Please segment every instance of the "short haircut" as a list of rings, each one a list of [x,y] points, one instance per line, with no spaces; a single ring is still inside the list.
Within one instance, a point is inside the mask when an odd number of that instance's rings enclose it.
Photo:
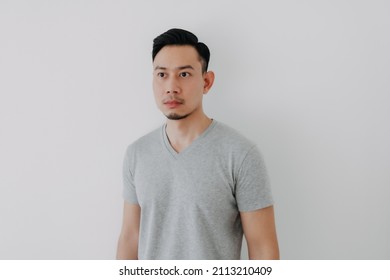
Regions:
[[[164,47],[170,45],[188,45],[194,47],[198,53],[202,67],[202,73],[207,72],[210,56],[210,52],[208,47],[203,43],[198,41],[198,38],[192,33],[188,31],[181,29],[174,28],[169,30],[155,38],[153,42],[152,60],[154,61],[155,57],[160,50]]]

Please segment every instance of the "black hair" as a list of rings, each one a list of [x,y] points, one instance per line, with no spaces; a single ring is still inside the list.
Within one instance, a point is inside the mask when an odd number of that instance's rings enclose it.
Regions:
[[[199,55],[202,66],[202,73],[207,72],[210,56],[210,52],[208,47],[203,43],[198,41],[198,38],[192,33],[183,29],[173,28],[160,35],[153,40],[153,44],[152,59],[154,62],[155,57],[160,50],[164,47],[168,45],[189,45],[195,48]]]

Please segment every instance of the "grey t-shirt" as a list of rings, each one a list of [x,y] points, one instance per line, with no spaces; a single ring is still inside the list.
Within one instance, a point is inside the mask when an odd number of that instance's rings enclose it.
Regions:
[[[139,204],[141,208],[140,233],[138,252],[139,259],[240,259],[243,232],[239,212],[255,210],[271,206],[273,202],[268,178],[263,159],[256,146],[230,127],[214,120],[208,128],[188,147],[178,154],[170,144],[165,131],[165,125],[142,137],[129,146],[126,152],[123,169],[124,181],[123,199],[132,204]]]

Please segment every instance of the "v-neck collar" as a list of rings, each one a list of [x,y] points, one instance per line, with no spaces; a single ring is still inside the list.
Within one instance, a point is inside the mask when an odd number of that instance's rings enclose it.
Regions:
[[[197,138],[192,141],[192,143],[180,152],[175,151],[170,142],[166,132],[166,128],[167,124],[164,124],[161,129],[164,145],[167,151],[176,159],[189,152],[193,147],[197,145],[197,143],[201,141],[212,129],[216,124],[218,122],[215,120],[213,118],[211,123]]]

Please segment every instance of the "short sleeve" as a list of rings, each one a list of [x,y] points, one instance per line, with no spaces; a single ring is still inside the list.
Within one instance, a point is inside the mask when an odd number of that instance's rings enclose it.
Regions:
[[[130,146],[126,151],[123,163],[123,196],[124,200],[131,204],[138,204],[138,200],[137,198],[136,191],[133,178],[133,175],[131,171],[130,165],[131,157],[129,153],[130,149]]]
[[[274,203],[271,191],[269,178],[263,158],[256,146],[253,146],[249,151],[243,161],[237,175],[235,191],[237,205],[240,212],[252,211],[264,208],[270,206]]]

